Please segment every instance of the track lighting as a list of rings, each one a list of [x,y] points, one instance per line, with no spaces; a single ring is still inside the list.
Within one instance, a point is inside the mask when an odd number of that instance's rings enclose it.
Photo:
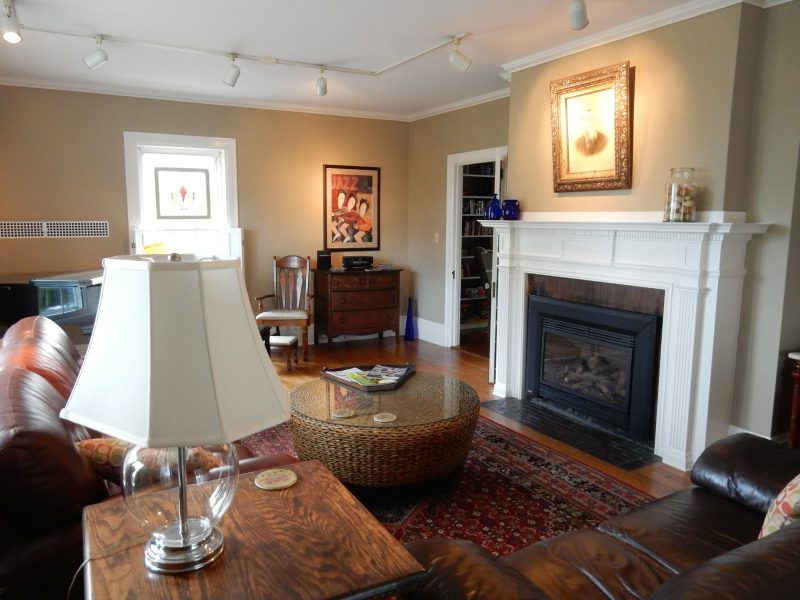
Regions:
[[[3,10],[0,16],[0,28],[2,31],[2,37],[8,44],[19,44],[22,40],[21,29],[12,0],[3,0]]]
[[[98,46],[94,51],[84,57],[84,62],[89,69],[95,70],[105,64],[108,60],[108,56],[105,50],[102,49],[102,44],[103,40],[102,36],[96,36],[96,42]]]
[[[320,77],[316,81],[316,91],[317,95],[321,97],[327,95],[327,81],[325,77],[324,78],[324,73],[325,69],[320,69]]]
[[[231,63],[223,79],[223,83],[231,87],[235,87],[241,72],[240,67],[235,64],[236,55],[231,53],[230,58]]]
[[[468,69],[471,64],[472,60],[463,54],[460,50],[461,37],[455,39],[454,43],[456,47],[449,55],[449,62],[457,69],[464,72]]]
[[[584,0],[570,0],[569,11],[569,15],[570,25],[573,30],[580,30],[584,28],[589,24],[586,5]]]

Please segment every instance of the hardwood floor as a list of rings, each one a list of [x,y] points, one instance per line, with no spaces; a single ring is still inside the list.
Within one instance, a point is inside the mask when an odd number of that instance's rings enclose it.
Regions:
[[[394,338],[386,338],[381,343],[374,340],[364,340],[335,343],[330,351],[325,344],[309,347],[309,360],[294,366],[291,372],[286,369],[285,357],[282,350],[273,350],[272,361],[285,387],[290,390],[306,381],[316,379],[323,367],[333,368],[350,365],[384,363],[392,364],[409,362],[415,364],[418,370],[446,374],[460,379],[474,388],[482,401],[492,399],[492,384],[487,382],[488,358],[461,348],[445,348],[419,340],[395,344]],[[586,464],[656,497],[660,497],[690,485],[688,474],[659,463],[628,471],[618,468],[482,407],[482,415],[549,447]]]

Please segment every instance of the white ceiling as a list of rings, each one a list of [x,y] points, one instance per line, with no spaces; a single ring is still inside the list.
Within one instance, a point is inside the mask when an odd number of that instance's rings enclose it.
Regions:
[[[23,30],[23,42],[15,47],[0,42],[0,83],[103,92],[234,105],[283,108],[337,114],[351,114],[408,120],[508,94],[507,72],[742,1],[738,0],[586,0],[590,24],[580,32],[569,29],[568,0],[136,0],[15,0],[15,5]],[[315,96],[316,70],[240,60],[241,75],[235,89],[221,83],[229,62],[226,57],[107,41],[103,45],[109,56],[109,63],[91,72],[81,59],[96,47],[93,39],[35,31],[46,30],[93,36],[98,34],[165,44],[376,71],[466,31],[470,35],[462,42],[462,52],[474,60],[468,71],[461,73],[448,64],[448,46],[378,76],[327,72],[328,94],[324,97]]]

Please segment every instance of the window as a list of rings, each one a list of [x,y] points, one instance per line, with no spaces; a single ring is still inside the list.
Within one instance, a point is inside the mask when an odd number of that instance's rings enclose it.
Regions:
[[[235,139],[129,132],[125,132],[124,136],[130,239],[132,252],[138,254],[158,254],[174,252],[204,256],[212,255],[242,258],[242,231],[238,226]]]

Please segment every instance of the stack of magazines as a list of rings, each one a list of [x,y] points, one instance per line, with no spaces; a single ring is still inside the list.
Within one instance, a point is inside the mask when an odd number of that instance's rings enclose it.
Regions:
[[[327,371],[327,374],[343,379],[349,380],[365,387],[398,383],[402,377],[407,374],[412,367],[410,366],[392,366],[376,365],[367,370],[356,367],[352,367],[340,370],[333,370]]]

